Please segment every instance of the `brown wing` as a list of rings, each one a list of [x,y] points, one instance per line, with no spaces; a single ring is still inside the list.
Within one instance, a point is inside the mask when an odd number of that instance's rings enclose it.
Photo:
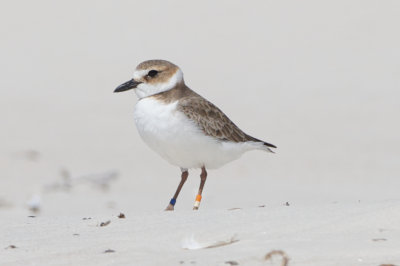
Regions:
[[[213,104],[200,96],[196,95],[197,96],[188,97],[180,100],[178,108],[189,118],[197,123],[198,126],[203,130],[206,135],[211,136],[220,140],[225,140],[235,142],[242,142],[251,141],[262,142],[269,147],[275,147],[275,146],[252,137],[246,134],[240,129],[219,109]]]

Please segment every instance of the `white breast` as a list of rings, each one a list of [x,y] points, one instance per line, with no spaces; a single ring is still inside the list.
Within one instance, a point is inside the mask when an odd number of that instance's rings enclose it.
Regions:
[[[147,145],[172,164],[184,168],[198,168],[205,166],[208,168],[217,168],[224,164],[240,157],[241,154],[250,149],[254,149],[254,145],[250,143],[233,143],[221,142],[211,137],[204,135],[202,131],[194,122],[187,118],[184,114],[177,110],[177,102],[166,104],[151,98],[143,98],[136,104],[134,117],[136,125],[140,135]]]

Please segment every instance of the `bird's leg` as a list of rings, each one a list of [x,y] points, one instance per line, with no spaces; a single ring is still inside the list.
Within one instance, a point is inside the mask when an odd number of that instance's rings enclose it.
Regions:
[[[200,169],[202,169],[202,171],[200,175],[201,180],[199,189],[198,194],[196,197],[196,199],[194,205],[193,210],[198,210],[198,208],[199,208],[202,196],[202,193],[207,176],[207,172],[204,166]]]
[[[174,206],[176,202],[176,200],[183,186],[187,179],[189,174],[187,169],[181,169],[182,172],[181,176],[181,180],[175,193],[172,199],[171,199],[169,204],[165,210],[167,211],[171,211],[174,210]]]

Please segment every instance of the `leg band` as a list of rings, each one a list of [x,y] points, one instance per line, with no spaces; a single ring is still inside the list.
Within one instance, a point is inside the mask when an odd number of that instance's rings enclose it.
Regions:
[[[198,207],[197,208],[201,205],[200,204],[202,197],[201,195],[197,195],[196,198],[194,205],[194,207]]]
[[[175,205],[176,201],[175,197],[174,199],[173,197],[170,201],[170,203],[173,207]]]

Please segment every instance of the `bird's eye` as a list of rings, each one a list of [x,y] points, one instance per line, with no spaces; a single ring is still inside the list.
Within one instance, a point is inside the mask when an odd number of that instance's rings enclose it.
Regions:
[[[158,71],[156,70],[150,70],[147,75],[150,77],[155,77],[158,73]]]

